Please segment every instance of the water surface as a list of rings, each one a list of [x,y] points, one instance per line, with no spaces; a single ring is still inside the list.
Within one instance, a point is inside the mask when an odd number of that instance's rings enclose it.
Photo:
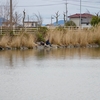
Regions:
[[[78,49],[57,49],[49,50],[51,49],[41,50],[25,50],[19,51],[21,50],[5,51],[0,51],[0,100],[100,100],[100,50],[98,47],[97,49],[91,48],[84,48]]]

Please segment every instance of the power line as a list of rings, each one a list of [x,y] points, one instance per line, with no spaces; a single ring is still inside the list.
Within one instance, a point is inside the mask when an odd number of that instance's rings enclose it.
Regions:
[[[24,5],[18,6],[15,7],[35,7],[48,6],[59,5],[66,4],[64,3],[58,3],[54,4],[50,4],[40,5],[26,5],[22,6]],[[0,5],[0,6],[4,6],[5,5]],[[8,7],[9,7],[9,6],[8,5]]]
[[[57,4],[51,4],[39,5],[30,5],[26,6],[28,5],[24,6],[15,6],[18,7],[39,7],[44,6],[48,6],[61,5],[66,3],[59,3]]]
[[[62,5],[66,3],[55,3],[57,4],[51,4],[39,5],[29,5],[23,6],[25,5],[19,6],[15,6],[18,7],[44,7],[42,6],[46,7],[44,6],[49,6]],[[81,5],[83,7],[95,8],[100,9],[100,7],[90,6],[85,5]],[[67,3],[68,4],[77,6],[81,6],[78,4],[72,3]],[[5,5],[0,5],[0,6],[4,6]]]
[[[100,2],[96,1],[84,1],[82,0],[81,2],[85,3],[85,2],[88,3],[86,2],[91,3],[98,3],[99,5]],[[79,0],[67,0],[70,2],[71,1],[76,2],[80,2]]]
[[[80,1],[83,3],[90,3],[88,4],[92,3],[96,4],[100,4],[100,2],[98,1],[82,1],[84,0]],[[80,2],[79,0],[67,0],[67,2]],[[62,0],[62,1],[52,1],[53,2],[61,2],[63,1],[64,2],[66,3],[66,0]]]
[[[89,6],[85,5],[81,5],[83,8],[84,7],[95,8],[100,9],[100,7]],[[76,4],[71,3],[67,3],[69,4],[77,6],[81,6],[80,5]]]
[[[18,7],[39,7],[44,6],[48,6],[61,5],[66,3],[61,3],[59,4],[52,4],[40,5],[34,5],[22,6],[15,6]],[[82,6],[83,7],[87,7],[92,8],[96,8],[100,9],[100,7],[91,6],[83,5]],[[68,4],[78,6],[80,6],[79,4],[67,3]]]

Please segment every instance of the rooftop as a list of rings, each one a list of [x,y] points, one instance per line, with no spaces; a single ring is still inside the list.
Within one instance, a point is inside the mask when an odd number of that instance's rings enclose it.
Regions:
[[[91,18],[93,15],[94,17],[94,15],[87,13],[83,13],[82,15],[81,13],[81,18],[87,18],[87,17]],[[78,13],[68,16],[70,18],[80,18],[80,14]]]
[[[24,23],[38,23],[38,21],[24,21]]]

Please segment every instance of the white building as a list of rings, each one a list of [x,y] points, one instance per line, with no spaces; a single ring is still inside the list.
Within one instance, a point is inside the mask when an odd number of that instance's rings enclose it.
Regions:
[[[38,27],[38,22],[36,21],[25,21],[24,23],[24,27]]]
[[[91,20],[94,15],[86,13],[82,13],[84,14],[81,14],[81,23],[80,20],[80,14],[75,14],[68,16],[71,22],[72,20],[76,25],[78,27],[82,26],[80,27],[85,28],[90,28],[91,26],[90,21],[91,23]]]

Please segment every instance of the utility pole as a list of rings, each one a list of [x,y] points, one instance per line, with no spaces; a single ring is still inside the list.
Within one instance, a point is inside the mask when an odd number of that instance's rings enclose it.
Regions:
[[[10,0],[10,26],[12,29],[12,0]]]
[[[29,21],[29,14],[28,16],[28,23]]]
[[[80,30],[81,28],[81,0],[80,1]]]
[[[68,16],[67,4],[68,4],[67,1],[67,0],[66,1],[66,23],[68,20],[67,16]]]
[[[51,16],[51,27],[52,25],[52,19],[53,19],[55,18]]]

